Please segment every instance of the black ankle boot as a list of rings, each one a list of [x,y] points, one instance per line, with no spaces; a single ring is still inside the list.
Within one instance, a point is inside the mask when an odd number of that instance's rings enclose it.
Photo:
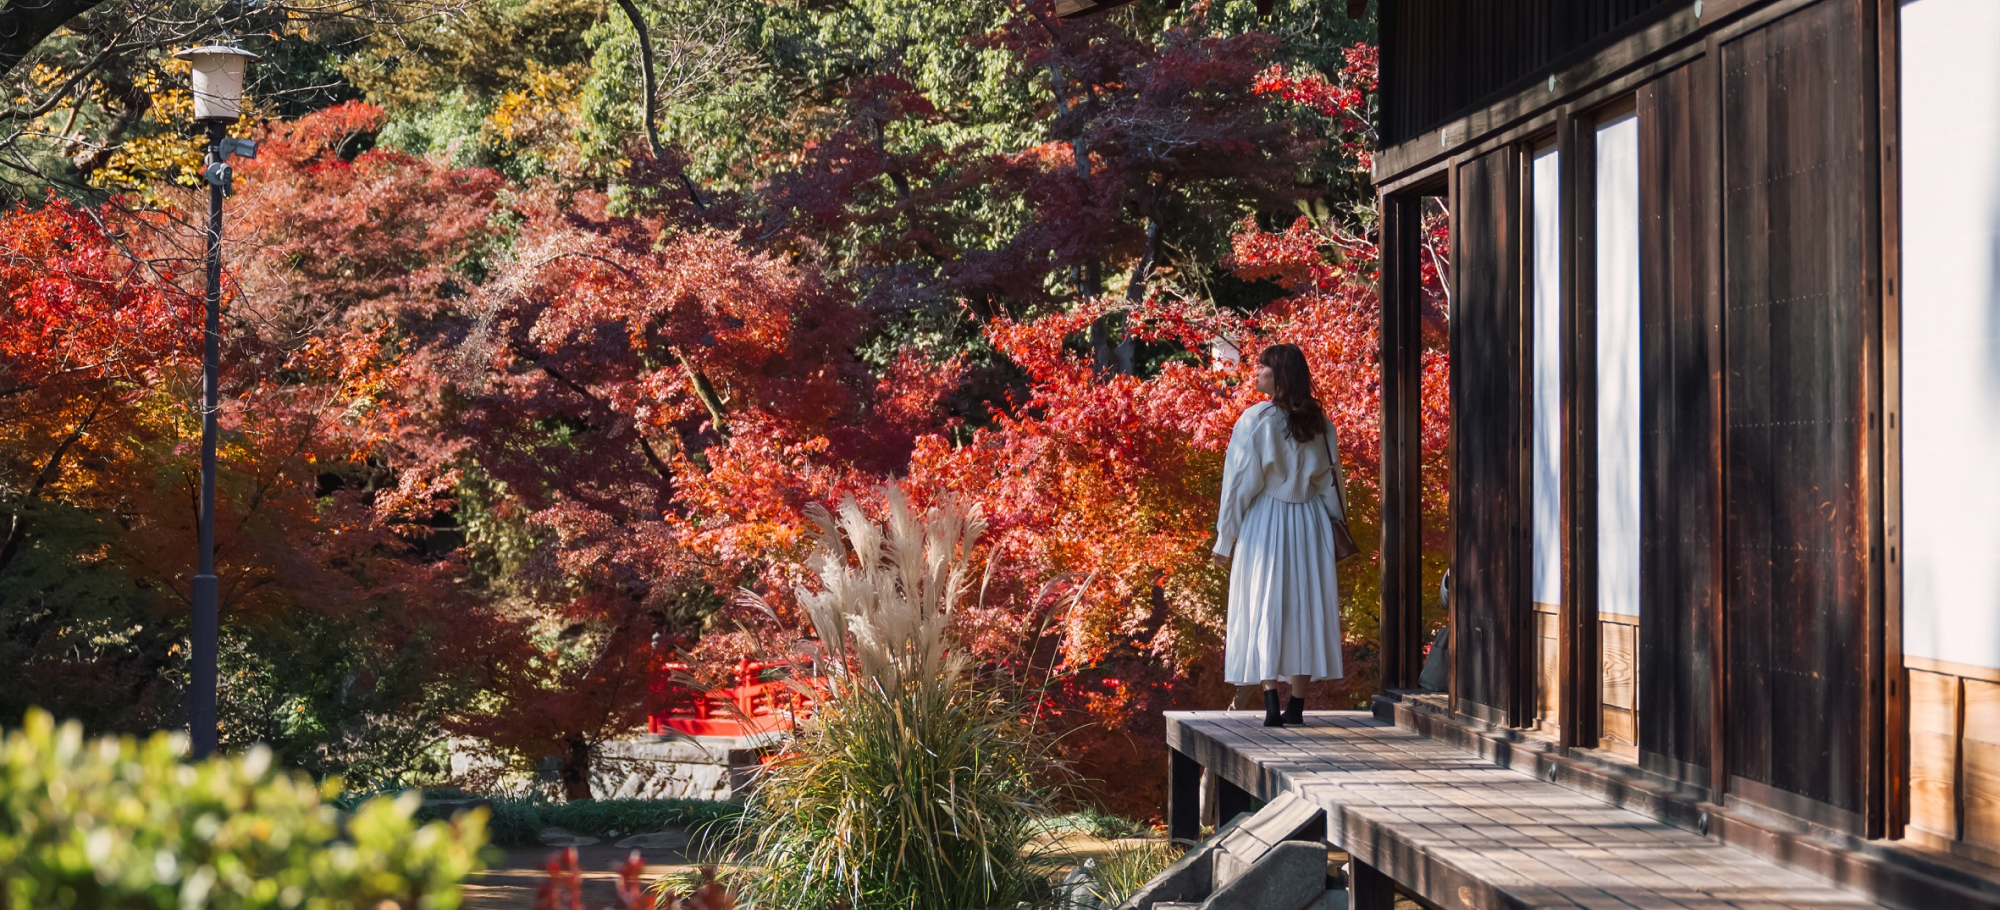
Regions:
[[[1279,696],[1276,690],[1266,689],[1263,693],[1266,712],[1263,727],[1275,727],[1282,726],[1284,722],[1279,705]]]
[[[1293,696],[1288,701],[1282,715],[1282,723],[1288,725],[1302,725],[1305,700],[1301,697]]]

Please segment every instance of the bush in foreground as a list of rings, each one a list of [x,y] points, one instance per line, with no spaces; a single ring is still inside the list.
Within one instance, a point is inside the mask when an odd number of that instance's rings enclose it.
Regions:
[[[930,910],[1008,906],[1047,887],[1025,856],[1043,798],[1038,782],[1052,769],[1044,743],[1023,721],[1020,706],[979,679],[959,648],[948,653],[947,627],[953,608],[966,592],[970,558],[983,526],[979,519],[945,506],[918,517],[892,488],[886,529],[875,524],[849,499],[837,519],[817,507],[810,514],[820,527],[816,550],[806,563],[820,589],[799,591],[823,649],[821,673],[831,679],[832,693],[799,728],[789,756],[771,767],[748,802],[743,826],[749,849],[740,897],[750,907],[816,910],[820,908]]]
[[[0,734],[0,910],[99,908],[182,910],[252,908],[452,910],[460,904],[460,881],[482,867],[478,854],[485,841],[485,813],[468,813],[452,822],[418,823],[419,795],[367,800],[346,817],[328,802],[339,785],[316,786],[302,773],[278,769],[266,748],[194,763],[185,762],[186,738],[161,732],[142,742],[128,736],[87,740],[77,722],[58,725],[48,713],[35,709],[19,731]]]

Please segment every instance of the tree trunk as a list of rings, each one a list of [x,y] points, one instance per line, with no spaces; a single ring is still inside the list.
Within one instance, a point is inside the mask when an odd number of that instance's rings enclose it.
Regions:
[[[1149,286],[1150,276],[1157,263],[1161,223],[1158,217],[1149,215],[1146,220],[1144,251],[1128,282],[1127,295],[1128,303],[1137,304],[1143,301]],[[1112,365],[1118,372],[1130,375],[1136,373],[1136,340],[1128,334],[1120,340],[1110,358]]]
[[[0,7],[0,78],[8,75],[45,38],[72,19],[101,4],[104,0],[13,0]]]
[[[590,784],[591,771],[590,748],[585,741],[573,739],[568,742],[570,750],[560,769],[560,777],[566,800],[572,802],[593,800]]]
[[[656,124],[655,66],[649,31],[642,15],[632,0],[615,0],[635,30],[641,54],[642,74],[642,115],[650,151],[656,161],[663,159],[663,151]],[[689,200],[699,212],[705,212],[707,206],[697,187],[684,168],[677,173]]]

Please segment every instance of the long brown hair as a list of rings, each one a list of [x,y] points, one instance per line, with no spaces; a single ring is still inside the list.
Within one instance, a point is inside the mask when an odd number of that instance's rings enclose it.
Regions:
[[[1272,401],[1286,415],[1289,434],[1294,440],[1303,443],[1311,442],[1325,431],[1327,417],[1323,406],[1314,394],[1308,366],[1302,351],[1296,345],[1280,343],[1263,348],[1258,361],[1273,372],[1273,388]]]

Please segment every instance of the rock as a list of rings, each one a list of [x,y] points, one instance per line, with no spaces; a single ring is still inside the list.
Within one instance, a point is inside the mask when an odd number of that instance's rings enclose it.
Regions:
[[[1104,904],[1097,894],[1099,879],[1096,860],[1087,858],[1084,863],[1074,868],[1057,888],[1057,896],[1062,907],[1074,910],[1102,910]]]
[[[1310,906],[1316,908],[1326,893],[1326,849],[1323,844],[1299,841],[1287,841],[1271,848],[1232,881],[1216,889],[1204,904],[1205,910],[1306,910]]]
[[[577,834],[558,827],[551,827],[542,830],[539,834],[539,840],[543,845],[555,847],[575,847],[591,845],[599,842],[598,838]]]

